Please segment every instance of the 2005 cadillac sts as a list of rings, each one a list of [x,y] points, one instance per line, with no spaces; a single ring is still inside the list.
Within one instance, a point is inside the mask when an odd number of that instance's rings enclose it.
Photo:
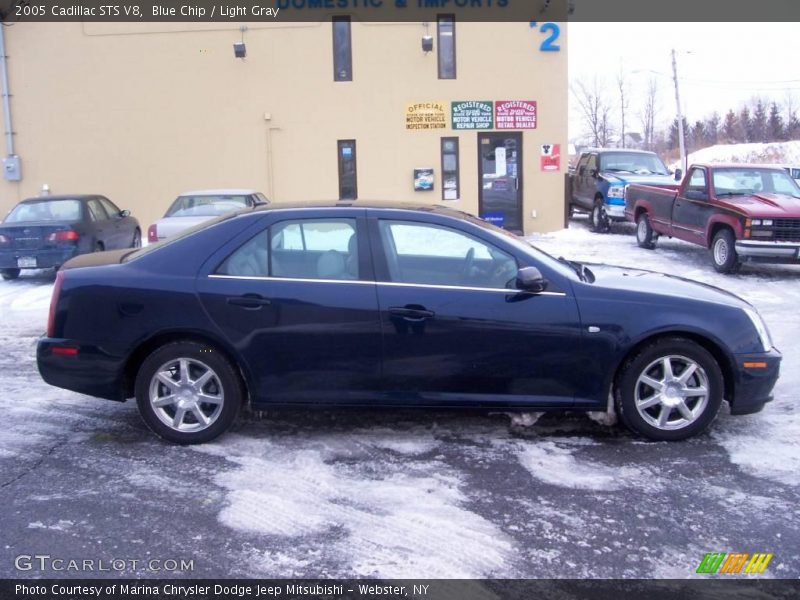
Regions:
[[[602,267],[594,269],[543,253],[515,236],[467,214],[447,208],[358,202],[351,205],[274,205],[226,216],[145,249],[114,251],[74,258],[57,275],[46,336],[38,342],[38,367],[44,379],[52,385],[120,402],[134,395],[143,418],[155,434],[181,444],[207,442],[227,430],[244,404],[259,409],[280,406],[354,406],[481,407],[506,410],[616,410],[630,430],[653,440],[680,440],[704,431],[715,418],[724,398],[734,415],[758,412],[771,397],[781,359],[758,312],[747,302],[723,290],[660,273]]]

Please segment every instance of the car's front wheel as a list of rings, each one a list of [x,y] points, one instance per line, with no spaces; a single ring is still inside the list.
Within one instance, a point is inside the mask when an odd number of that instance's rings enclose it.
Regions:
[[[193,341],[171,342],[159,348],[143,361],[137,375],[135,385],[135,394],[141,416],[150,429],[166,440],[180,444],[193,444],[207,442],[217,437],[228,429],[235,419],[244,397],[244,390],[238,374],[228,359],[213,348]]]
[[[655,249],[657,237],[649,222],[649,218],[646,212],[642,212],[637,218],[636,238],[639,246],[646,249]]]
[[[593,207],[591,214],[591,222],[593,231],[600,233],[605,233],[609,231],[610,227],[609,220],[603,205],[602,199],[597,199]]]
[[[12,280],[18,278],[20,274],[20,268],[9,268],[0,270],[0,276],[5,280]]]
[[[715,359],[706,349],[694,342],[683,338],[665,338],[648,345],[626,362],[618,379],[615,393],[617,410],[623,423],[636,433],[655,441],[674,441],[689,438],[707,429],[718,413],[723,397],[723,378],[720,368]]]
[[[727,228],[721,228],[715,235],[713,239],[710,251],[713,265],[716,270],[721,273],[735,273],[741,265],[735,248],[735,239],[732,231]]]

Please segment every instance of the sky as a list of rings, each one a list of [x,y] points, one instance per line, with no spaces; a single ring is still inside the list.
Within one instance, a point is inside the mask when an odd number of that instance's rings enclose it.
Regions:
[[[593,23],[569,23],[568,45],[570,82],[583,78],[589,80],[596,74],[606,80],[611,104],[615,107],[619,105],[616,78],[621,66],[629,81],[631,118],[626,117],[627,131],[641,131],[639,116],[649,78],[655,77],[660,88],[658,118],[665,127],[677,114],[672,76],[671,49],[676,48],[681,102],[684,113],[690,123],[708,116],[716,110],[722,115],[732,106],[739,107],[755,96],[784,103],[788,94],[794,94],[795,106],[800,107],[800,25],[795,23]],[[580,134],[583,127],[571,96],[570,138]],[[612,113],[618,119],[619,109]]]

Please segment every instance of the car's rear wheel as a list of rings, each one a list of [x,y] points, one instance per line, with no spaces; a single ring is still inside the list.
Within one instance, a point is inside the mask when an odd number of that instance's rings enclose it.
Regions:
[[[591,222],[593,231],[600,233],[606,233],[610,230],[609,220],[603,205],[602,199],[597,199],[593,207],[591,214]]]
[[[737,271],[740,266],[739,259],[735,249],[735,239],[731,230],[727,228],[723,228],[716,233],[713,239],[710,251],[713,265],[716,270],[721,273],[732,273]]]
[[[646,249],[655,249],[657,237],[649,222],[649,218],[646,212],[642,212],[637,218],[636,240],[639,246]]]
[[[618,379],[616,389],[616,406],[621,419],[631,430],[652,440],[661,441],[673,441],[689,438],[707,429],[718,413],[721,405],[723,393],[723,380],[720,368],[715,359],[706,349],[692,341],[681,338],[666,338],[649,345],[626,362]]]
[[[12,280],[18,278],[20,274],[20,268],[9,268],[0,270],[0,276],[5,280]]]
[[[140,248],[142,245],[141,231],[137,228],[134,233],[132,244],[131,248]]]
[[[150,429],[166,440],[180,444],[193,444],[207,442],[217,437],[228,429],[235,419],[244,397],[244,390],[238,374],[228,359],[211,347],[192,341],[182,341],[169,343],[157,349],[142,364],[136,377],[135,393],[140,414]]]

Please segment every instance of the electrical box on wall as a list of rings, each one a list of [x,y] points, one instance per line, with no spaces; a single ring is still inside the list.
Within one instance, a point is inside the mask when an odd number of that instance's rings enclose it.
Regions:
[[[19,156],[15,155],[9,155],[3,159],[3,171],[4,179],[8,181],[21,181],[21,164]]]

